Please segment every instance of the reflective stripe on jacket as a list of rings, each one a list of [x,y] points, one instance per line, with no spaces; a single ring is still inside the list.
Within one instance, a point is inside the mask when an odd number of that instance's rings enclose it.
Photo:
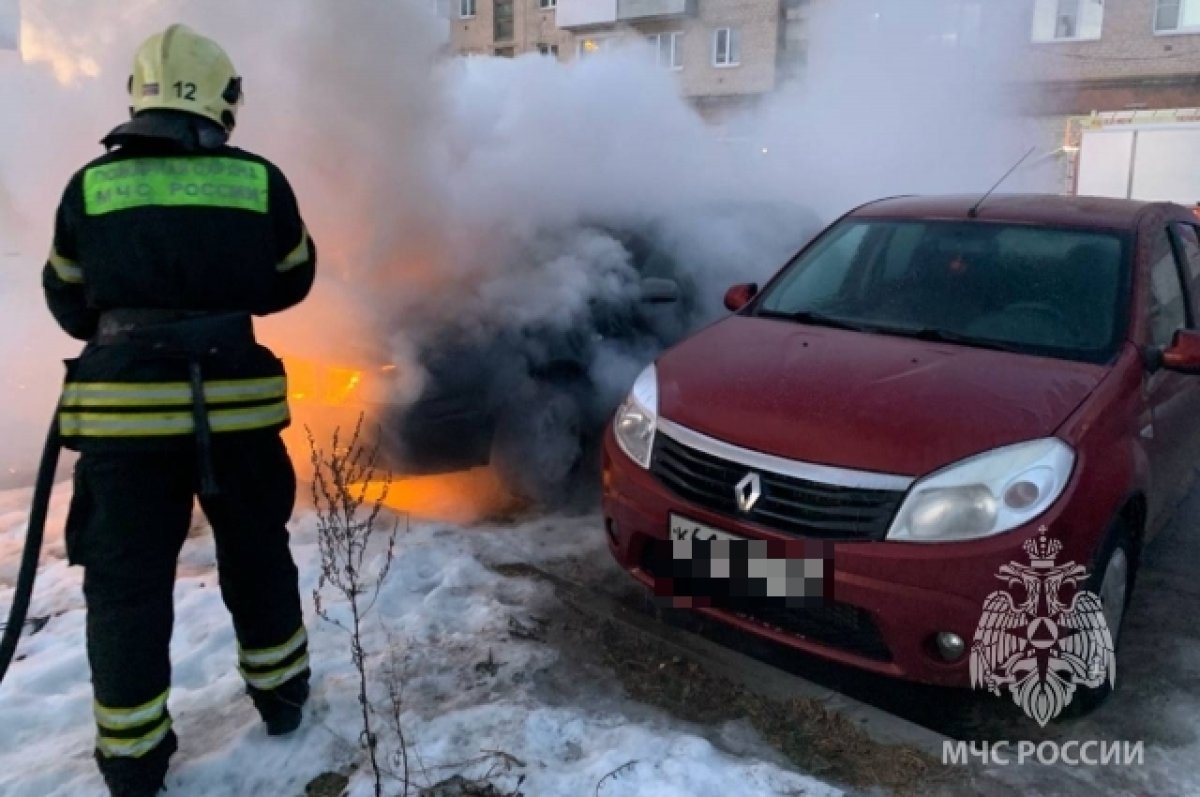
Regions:
[[[182,382],[68,382],[63,391],[59,414],[60,434],[65,438],[148,438],[192,435],[195,430],[191,386]],[[289,420],[286,378],[278,377],[204,381],[204,396],[208,419],[213,433],[222,433],[282,428]]]

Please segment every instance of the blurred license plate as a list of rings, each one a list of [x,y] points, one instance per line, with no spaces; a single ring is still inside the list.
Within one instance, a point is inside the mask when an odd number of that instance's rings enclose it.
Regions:
[[[671,589],[674,596],[705,597],[711,605],[751,607],[782,599],[790,608],[801,608],[822,605],[832,584],[832,555],[824,543],[809,540],[773,541],[743,537],[672,513],[669,518],[670,528]]]
[[[729,533],[675,514],[670,515],[670,538],[672,542],[688,542],[724,540],[746,541],[747,538]]]

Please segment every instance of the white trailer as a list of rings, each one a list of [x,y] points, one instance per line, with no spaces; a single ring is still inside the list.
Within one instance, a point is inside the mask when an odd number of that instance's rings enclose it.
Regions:
[[[1078,121],[1080,132],[1074,186],[1076,194],[1147,200],[1166,200],[1193,207],[1200,203],[1200,108],[1165,111],[1144,111],[1093,115]]]

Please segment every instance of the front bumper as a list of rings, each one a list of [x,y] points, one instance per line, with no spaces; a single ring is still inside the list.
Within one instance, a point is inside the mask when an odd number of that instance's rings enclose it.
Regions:
[[[456,394],[431,398],[423,397],[413,405],[391,408],[384,424],[384,437],[398,471],[406,475],[428,475],[464,470],[488,464],[494,429],[494,419],[477,395]]]
[[[842,542],[831,543],[833,587],[825,607],[812,611],[799,608],[789,622],[778,613],[748,615],[715,608],[696,608],[701,614],[772,641],[831,660],[890,676],[942,686],[969,686],[969,646],[981,618],[986,595],[1005,586],[996,577],[1001,564],[1028,561],[1022,546],[1044,524],[1056,529],[1062,507],[1069,505],[1073,484],[1055,506],[1035,523],[988,539],[958,543]],[[671,512],[747,538],[788,541],[796,538],[706,510],[679,497],[621,452],[610,431],[605,437],[603,451],[603,512],[610,549],[617,561],[646,587],[656,589],[656,580],[646,554],[654,540],[667,540]],[[954,633],[967,642],[967,651],[958,659],[948,663],[936,652],[934,638],[940,632]]]

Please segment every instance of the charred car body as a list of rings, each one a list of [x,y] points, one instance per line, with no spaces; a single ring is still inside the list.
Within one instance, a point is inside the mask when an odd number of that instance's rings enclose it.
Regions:
[[[543,504],[555,505],[570,499],[577,489],[594,489],[581,472],[594,465],[602,429],[636,372],[665,348],[716,315],[719,308],[702,303],[713,291],[704,285],[725,273],[746,273],[735,260],[747,249],[770,264],[784,262],[821,227],[810,211],[789,203],[710,203],[698,208],[683,221],[660,220],[652,222],[604,221],[544,235],[538,262],[552,261],[559,255],[556,242],[591,237],[619,255],[616,266],[599,264],[608,255],[576,259],[560,269],[536,267],[528,273],[497,277],[529,295],[542,290],[547,282],[571,282],[585,270],[591,282],[582,289],[547,290],[545,304],[572,304],[568,313],[545,307],[498,317],[499,321],[481,327],[469,306],[459,311],[463,322],[441,321],[418,351],[425,384],[415,402],[382,410],[385,447],[397,472],[408,474],[442,473],[491,464],[512,491]],[[715,244],[697,248],[695,228],[708,229]],[[525,295],[513,297],[514,305],[529,305]]]

